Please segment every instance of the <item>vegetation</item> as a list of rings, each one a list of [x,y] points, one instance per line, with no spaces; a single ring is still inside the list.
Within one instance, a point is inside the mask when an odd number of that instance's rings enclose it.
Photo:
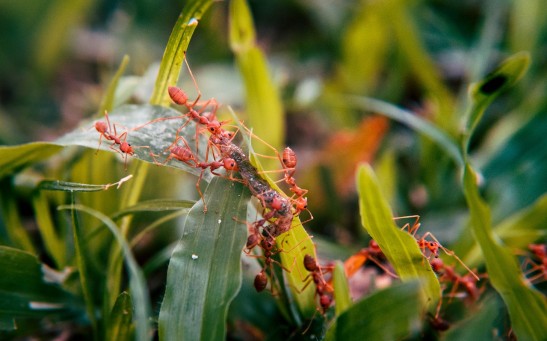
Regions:
[[[0,195],[0,338],[5,339],[37,338],[209,340],[228,339],[429,340],[506,339],[547,340],[545,253],[547,214],[547,150],[543,148],[547,103],[545,96],[547,66],[543,50],[547,21],[540,0],[454,4],[444,1],[263,2],[194,0],[158,5],[139,0],[130,5],[99,1],[35,1],[2,5],[0,25],[7,34],[1,60]],[[296,151],[296,168],[278,158],[287,144]],[[173,105],[173,85],[188,93],[189,100]],[[309,211],[297,205],[307,196]],[[174,146],[190,151],[184,159]],[[222,162],[237,155],[234,166]],[[248,235],[258,238],[250,247]],[[290,210],[278,203],[290,202]]]

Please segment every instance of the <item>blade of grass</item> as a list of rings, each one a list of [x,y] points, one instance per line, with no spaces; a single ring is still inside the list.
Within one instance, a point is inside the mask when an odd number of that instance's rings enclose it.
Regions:
[[[66,240],[60,236],[56,230],[52,219],[48,200],[41,191],[36,191],[33,195],[32,202],[36,218],[36,222],[46,250],[54,261],[57,269],[63,269],[67,264],[67,256]]]
[[[504,300],[509,312],[513,331],[518,338],[524,340],[547,340],[547,304],[544,297],[537,291],[525,285],[522,273],[513,255],[497,243],[491,229],[491,220],[489,208],[479,195],[476,175],[468,164],[464,173],[464,192],[470,211],[471,216],[472,230],[484,256],[489,277],[492,285]]]
[[[336,260],[332,279],[333,277],[334,296],[336,304],[335,307],[335,315],[339,316],[345,311],[351,307],[352,303],[349,290],[349,286],[348,281],[346,277],[344,267],[342,262]]]
[[[114,236],[122,250],[123,258],[126,264],[129,275],[129,285],[134,303],[134,321],[136,328],[136,338],[139,340],[149,340],[152,336],[149,323],[150,309],[150,305],[146,283],[141,270],[138,265],[124,236],[119,230],[118,226],[109,218],[100,212],[81,205],[74,204],[72,205],[65,205],[59,206],[58,210],[71,210],[75,224],[75,230],[78,229],[76,212],[79,211],[89,214],[100,220],[111,232]],[[81,236],[79,231],[79,240],[83,240]],[[110,323],[110,318],[105,322]],[[75,234],[75,241],[77,236]]]
[[[449,155],[458,166],[463,167],[463,158],[456,141],[445,132],[431,123],[421,118],[416,114],[402,109],[389,103],[379,100],[371,98],[359,96],[345,96],[347,104],[382,115],[406,125],[433,141]]]
[[[198,201],[191,210],[185,222],[183,236],[174,250],[169,264],[166,289],[159,316],[159,339],[170,340],[216,340],[225,338],[226,318],[228,305],[235,296],[241,284],[241,266],[240,259],[246,236],[246,226],[239,222],[245,219],[249,193],[241,184],[228,181],[218,177],[212,180],[204,194],[208,212],[204,215],[202,201]]]
[[[37,255],[37,252],[28,233],[21,220],[20,212],[17,206],[16,198],[14,197],[13,192],[14,186],[12,182],[14,180],[10,177],[0,179],[0,210],[7,236],[11,245]]]
[[[246,94],[246,111],[249,118],[248,122],[254,133],[278,150],[282,145],[284,140],[283,109],[280,96],[269,74],[265,57],[262,51],[256,46],[256,35],[252,18],[246,0],[232,0],[230,4],[230,46],[236,57],[237,64],[244,81]],[[258,154],[267,154],[272,152],[267,145],[260,145],[256,147]],[[269,159],[266,163],[270,166],[277,161]]]
[[[98,116],[102,116],[105,111],[111,111],[114,106],[115,94],[118,87],[119,81],[125,70],[129,62],[129,56],[125,54],[118,68],[106,90],[101,102],[98,112]]]
[[[170,102],[167,90],[169,86],[176,85],[190,40],[203,14],[213,2],[212,0],[189,0],[186,4],[178,18],[176,23],[170,36],[161,62],[159,72],[150,101],[150,103],[159,105],[168,106]]]
[[[465,121],[464,133],[462,143],[464,151],[467,152],[471,136],[476,127],[483,115],[486,109],[499,94],[508,88],[513,86],[524,75],[528,68],[530,63],[530,55],[526,52],[520,52],[508,58],[501,63],[499,67],[489,74],[481,81],[472,84],[469,88],[469,95],[471,99],[471,103],[464,117]]]
[[[110,314],[111,318],[107,327],[106,340],[116,340],[121,341],[133,339],[134,326],[132,322],[132,309],[133,311],[131,296],[126,292],[122,292],[118,297]]]
[[[371,236],[379,245],[385,255],[394,268],[397,274],[403,282],[421,280],[420,290],[422,301],[430,303],[429,308],[433,309],[441,293],[440,286],[437,278],[420,250],[414,237],[408,233],[400,230],[395,224],[388,204],[382,193],[373,171],[369,165],[361,165],[358,170],[357,177],[357,184],[359,196],[359,203],[362,222],[363,226]]]

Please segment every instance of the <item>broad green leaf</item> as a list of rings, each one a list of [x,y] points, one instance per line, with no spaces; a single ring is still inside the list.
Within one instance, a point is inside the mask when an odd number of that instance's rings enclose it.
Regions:
[[[133,340],[133,333],[134,327],[132,321],[132,309],[133,311],[131,296],[126,292],[122,292],[118,297],[112,310],[107,328],[106,339],[109,340],[116,340],[120,341],[129,340]]]
[[[261,50],[256,46],[254,24],[246,0],[232,0],[230,4],[230,45],[236,57],[237,64],[244,81],[246,96],[246,112],[249,118],[248,124],[255,134],[278,150],[282,145],[284,137],[284,128],[283,124],[284,116],[283,109],[279,93],[269,74],[265,56]],[[270,147],[259,143],[255,148],[258,154],[272,154]],[[268,161],[266,162],[270,167],[275,161]]]
[[[241,184],[228,181],[221,178],[214,178],[203,195],[208,211],[204,214],[202,201],[198,201],[189,214],[185,223],[182,237],[173,253],[169,264],[166,289],[159,316],[159,334],[161,340],[220,340],[225,338],[225,323],[228,306],[241,285],[241,266],[240,259],[246,236],[246,226],[238,221],[244,221],[249,193]]]
[[[338,316],[351,307],[352,303],[349,290],[349,286],[348,281],[346,277],[344,267],[342,262],[336,261],[334,265],[334,269],[332,277],[333,279],[334,295],[336,304],[335,307],[335,315]]]
[[[81,249],[85,246],[80,235],[76,211],[81,211],[91,215],[102,221],[114,236],[122,251],[124,261],[126,265],[129,276],[129,285],[134,307],[134,322],[136,326],[136,340],[149,340],[151,337],[151,333],[149,321],[150,315],[150,305],[146,283],[141,270],[131,251],[130,247],[124,237],[119,230],[119,227],[109,218],[100,212],[81,205],[64,205],[59,207],[60,210],[71,210],[73,217],[75,231],[75,242],[81,244],[79,253],[81,254]],[[78,262],[80,273],[86,265],[79,260]],[[87,279],[83,277],[82,282],[84,289],[87,283]],[[76,240],[77,236],[79,240]]]
[[[174,26],[173,30],[170,36],[161,62],[159,71],[150,103],[153,104],[168,106],[170,102],[167,89],[170,86],[176,85],[190,40],[197,26],[199,21],[205,12],[213,2],[212,0],[189,0],[186,3]]]
[[[379,245],[385,255],[394,268],[397,274],[403,282],[421,280],[420,292],[423,302],[434,303],[440,298],[441,291],[439,283],[429,264],[425,259],[417,244],[416,239],[408,233],[401,230],[395,225],[389,205],[383,195],[372,169],[369,165],[360,165],[357,175],[357,183],[361,218],[363,226],[371,236]],[[434,304],[430,304],[430,309],[434,308]]]
[[[468,164],[464,173],[464,193],[470,210],[472,229],[476,239],[479,244],[486,263],[488,275],[492,285],[504,300],[509,312],[513,331],[520,340],[547,340],[547,304],[544,297],[537,291],[526,285],[521,271],[513,255],[506,249],[497,243],[491,229],[491,220],[489,208],[479,194],[476,175]]]
[[[526,52],[520,52],[508,58],[495,70],[489,74],[481,81],[472,84],[469,88],[469,95],[471,99],[471,104],[465,116],[465,125],[463,145],[464,151],[467,151],[469,140],[473,132],[483,115],[486,109],[495,98],[502,92],[516,83],[526,72],[530,63],[530,55]]]
[[[381,291],[375,293],[356,303],[339,316],[336,321],[336,340],[398,340],[416,333],[420,328],[423,311],[423,302],[420,298],[422,289],[420,284],[416,281],[411,281],[404,283],[395,285]]]
[[[39,261],[37,257],[27,252],[17,249],[4,246],[0,246],[0,268],[2,272],[0,279],[0,330],[12,330],[17,328],[17,321],[27,318],[51,316],[65,314],[70,310],[74,309],[76,300],[61,288],[62,276],[49,269]]]
[[[30,165],[46,159],[60,151],[63,147],[47,142],[35,142],[16,146],[0,146],[0,178],[5,177],[6,175],[14,173]]]
[[[181,113],[175,110],[159,106],[145,105],[126,105],[117,108],[108,115],[112,126],[116,125],[118,135],[127,132],[126,140],[134,147],[135,156],[129,156],[120,152],[119,145],[112,145],[112,141],[107,141],[103,138],[99,146],[100,135],[94,128],[94,122],[87,121],[82,123],[82,127],[58,139],[55,144],[67,146],[76,145],[118,153],[124,159],[132,157],[153,163],[156,161],[162,164],[168,155],[166,150],[172,143],[180,126],[186,122]],[[191,148],[195,149],[196,124],[191,122],[178,135],[184,137]],[[182,162],[173,159],[166,165],[181,169],[192,174],[199,175],[201,171]],[[201,160],[205,159],[205,152],[207,148],[207,139],[200,133],[199,140],[199,150],[200,154],[196,156]],[[150,155],[151,152],[157,155],[156,160]],[[161,120],[148,124],[146,124],[156,119]],[[178,143],[183,146],[182,141]]]

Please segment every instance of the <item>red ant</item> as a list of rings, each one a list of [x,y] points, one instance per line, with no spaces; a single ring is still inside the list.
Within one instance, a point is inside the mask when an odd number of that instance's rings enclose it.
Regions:
[[[547,244],[529,244],[528,248],[531,252],[533,256],[537,261],[532,260],[534,259],[527,258],[523,264],[523,268],[530,267],[524,274],[526,276],[530,276],[527,280],[531,283],[533,283],[540,279],[542,280],[537,282],[539,282],[547,280]]]
[[[407,229],[409,234],[411,234],[416,240],[425,258],[431,263],[432,257],[436,259],[439,257],[439,249],[443,251],[446,254],[454,258],[478,281],[480,280],[478,276],[452,251],[444,247],[435,237],[431,232],[426,232],[423,236],[419,237],[416,236],[417,230],[421,227],[421,223],[419,223],[419,215],[413,216],[406,216],[394,218],[395,219],[416,218],[412,226],[407,223],[401,228],[402,230]],[[430,238],[431,240],[427,239]]]
[[[462,286],[467,296],[473,302],[477,301],[480,295],[480,290],[477,286],[477,282],[479,281],[479,277],[471,271],[462,276],[456,272],[453,266],[446,266],[441,259],[437,258],[430,261],[431,267],[439,276],[439,281],[453,284],[449,296],[451,301],[456,295],[460,286]],[[481,277],[485,277],[487,275],[481,275]]]
[[[99,150],[103,137],[107,140],[114,141],[110,148],[120,154],[124,157],[124,163],[127,169],[127,155],[134,155],[134,150],[132,146],[126,141],[127,135],[127,131],[117,136],[116,125],[111,125],[109,120],[108,113],[105,111],[106,122],[102,121],[96,121],[94,125],[95,129],[100,133],[99,144],[97,151]],[[119,150],[114,148],[113,145],[119,145]],[[111,134],[112,126],[115,134]]]
[[[270,273],[270,277],[273,279],[275,276],[273,265],[275,263],[279,265],[284,271],[290,272],[290,270],[285,267],[280,263],[272,258],[275,254],[284,251],[276,247],[276,242],[275,237],[265,231],[266,236],[262,235],[262,236],[259,244],[263,251],[263,256],[255,256],[260,258],[264,258],[264,265],[262,269],[255,277],[253,284],[257,292],[261,292],[267,287],[268,283],[268,277],[265,270],[269,269]],[[271,286],[271,292],[274,293],[274,285],[272,281]]]
[[[324,279],[324,274],[332,272],[333,268],[332,266],[320,266],[314,257],[308,254],[306,254],[303,261],[305,269],[311,273],[303,280],[305,281],[309,279],[312,279],[306,283],[300,291],[304,291],[310,283],[314,283],[316,287],[315,294],[319,299],[318,300],[319,304],[321,308],[320,312],[324,315],[328,309],[332,304],[333,300],[333,293],[334,291],[331,285]]]
[[[170,153],[163,163],[163,166],[172,159],[175,159],[185,163],[189,166],[202,169],[200,174],[196,183],[196,188],[204,205],[204,212],[206,212],[207,208],[205,203],[203,194],[199,186],[204,173],[208,167],[213,175],[222,176],[222,175],[214,171],[222,167],[229,171],[238,171],[237,165],[233,159],[227,158],[207,163],[203,162],[199,162],[183,137],[181,135],[177,140],[182,140],[185,146],[175,145],[168,148]],[[154,160],[157,155],[150,153]],[[234,180],[239,180],[232,178],[230,175],[229,179]]]
[[[354,275],[358,270],[362,266],[369,260],[373,262],[385,272],[392,277],[397,278],[398,276],[393,273],[384,265],[379,260],[385,257],[377,242],[371,239],[367,248],[363,248],[358,252],[347,259],[344,263],[344,268],[347,279],[348,278]]]

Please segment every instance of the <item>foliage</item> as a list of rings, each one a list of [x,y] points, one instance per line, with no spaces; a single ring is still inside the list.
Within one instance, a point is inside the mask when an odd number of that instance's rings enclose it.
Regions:
[[[2,4],[0,26],[13,32],[1,44],[1,81],[0,212],[0,339],[67,337],[85,339],[245,339],[464,339],[488,336],[498,339],[541,340],[547,339],[544,261],[532,253],[528,245],[545,245],[547,162],[543,140],[547,131],[545,89],[546,62],[543,51],[547,22],[540,0],[475,4],[470,3],[389,1],[266,2],[189,0],[182,7],[175,1],[151,8],[147,1],[136,1],[133,8],[104,1],[48,2],[35,0],[28,4]],[[292,219],[290,231],[277,237],[271,261],[264,253],[242,253],[252,223],[269,214],[261,198],[253,198],[248,183],[202,170],[195,162],[166,161],[175,142],[197,150],[196,159],[212,161],[215,150],[199,122],[183,123],[181,115],[189,106],[172,106],[167,88],[178,84],[197,107],[214,96],[221,105],[216,112],[224,129],[237,131],[236,140],[270,187],[288,199],[292,193],[278,159],[285,143],[297,152],[296,181],[308,190],[308,208]],[[273,269],[266,292],[256,293],[251,283],[260,270]],[[330,282],[322,284],[304,264],[306,255],[320,261],[318,271]],[[95,124],[106,121],[119,143],[100,135]],[[440,257],[422,243],[427,236],[440,253]],[[324,295],[335,299],[325,312],[321,301]],[[121,151],[121,142],[132,144],[134,155]],[[115,53],[99,47],[110,38]],[[379,246],[381,257],[366,252],[373,251],[371,239]],[[197,196],[195,176],[201,179],[202,198]],[[455,271],[458,282],[447,281],[449,268]],[[186,56],[194,74],[184,72]],[[464,281],[477,273],[479,281]],[[447,266],[439,272],[438,258]],[[199,115],[212,108],[205,104]]]

